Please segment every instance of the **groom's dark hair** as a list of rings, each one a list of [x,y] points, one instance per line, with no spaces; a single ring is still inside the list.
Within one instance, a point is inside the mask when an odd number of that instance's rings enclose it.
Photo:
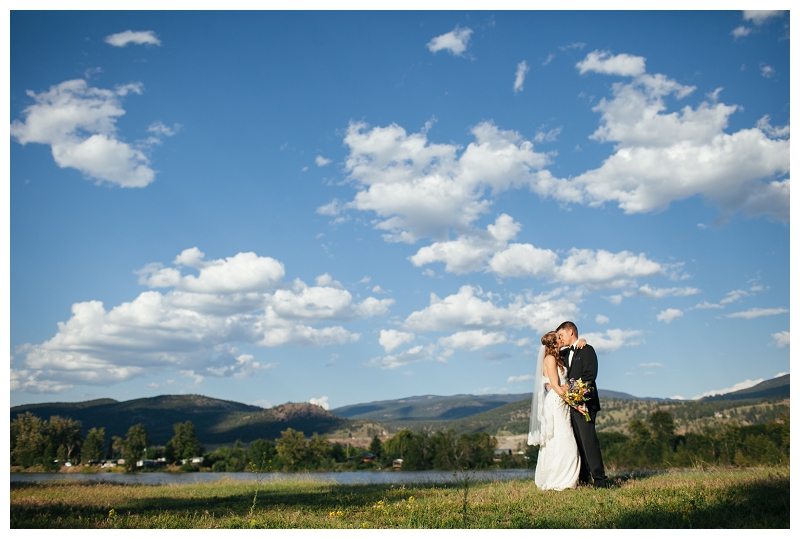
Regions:
[[[569,329],[573,332],[576,337],[578,336],[578,331],[576,326],[573,322],[569,321],[566,321],[561,324],[560,324],[556,330],[556,332],[557,332],[563,329]]]

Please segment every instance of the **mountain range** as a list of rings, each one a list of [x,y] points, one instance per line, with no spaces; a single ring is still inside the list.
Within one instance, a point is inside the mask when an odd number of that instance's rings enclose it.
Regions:
[[[329,410],[310,403],[288,403],[266,409],[256,406],[198,395],[168,395],[123,401],[108,398],[74,403],[47,403],[20,405],[11,408],[11,420],[28,411],[43,419],[56,415],[79,421],[84,425],[84,434],[93,427],[104,427],[107,437],[116,436],[124,437],[130,426],[141,423],[147,431],[153,445],[163,445],[172,437],[174,424],[192,420],[201,443],[210,445],[231,444],[238,440],[249,442],[257,438],[274,439],[280,436],[280,432],[290,427],[309,436],[313,433],[326,434],[334,438],[381,435],[403,428],[430,431],[452,429],[457,433],[484,431],[494,433],[516,434],[526,432],[531,394],[471,395],[466,394],[449,396],[427,395],[349,405]],[[785,398],[790,396],[789,374],[757,384],[747,389],[706,397],[694,403]],[[601,402],[611,404],[625,401],[680,402],[666,399],[642,398],[623,393],[600,389]]]

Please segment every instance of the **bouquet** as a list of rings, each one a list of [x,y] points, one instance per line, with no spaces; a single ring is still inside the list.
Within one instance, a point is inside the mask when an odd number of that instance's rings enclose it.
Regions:
[[[588,401],[591,390],[590,384],[584,383],[580,378],[576,380],[572,378],[569,381],[567,391],[562,397],[567,404],[571,407],[576,407]],[[588,411],[583,413],[584,417],[587,422],[592,421]]]

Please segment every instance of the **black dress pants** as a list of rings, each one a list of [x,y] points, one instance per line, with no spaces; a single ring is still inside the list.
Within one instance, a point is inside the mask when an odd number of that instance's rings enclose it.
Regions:
[[[581,462],[578,482],[592,484],[596,487],[606,487],[606,477],[598,440],[595,428],[596,410],[589,412],[592,422],[587,422],[582,414],[573,408],[571,414],[572,424],[579,452]]]

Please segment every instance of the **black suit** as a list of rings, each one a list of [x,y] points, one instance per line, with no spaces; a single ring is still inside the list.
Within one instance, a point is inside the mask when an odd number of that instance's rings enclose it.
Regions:
[[[579,481],[587,483],[593,483],[597,487],[606,487],[606,477],[595,426],[596,415],[600,408],[599,397],[597,393],[596,382],[598,363],[595,351],[590,345],[586,345],[582,348],[575,350],[571,364],[568,369],[567,378],[580,379],[584,382],[591,385],[592,391],[589,399],[585,404],[593,421],[587,422],[583,414],[573,408],[571,412],[573,431],[579,450],[581,462]],[[567,347],[564,359],[566,365],[569,360],[569,349]]]

